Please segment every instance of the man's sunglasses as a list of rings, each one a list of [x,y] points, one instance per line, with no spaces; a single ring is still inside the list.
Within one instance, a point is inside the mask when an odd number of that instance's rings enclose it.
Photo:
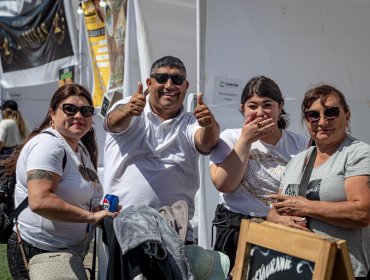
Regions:
[[[176,75],[171,75],[164,73],[153,73],[155,74],[151,74],[150,77],[155,79],[159,84],[166,84],[169,78],[170,80],[171,78],[172,83],[177,86],[182,85],[185,80],[185,77],[186,76],[174,74]]]
[[[324,110],[324,117],[325,119],[330,121],[334,120],[339,117],[340,111],[339,107],[331,107]],[[315,110],[310,110],[312,111],[308,111],[304,112],[305,119],[309,122],[311,123],[315,123],[319,121],[321,116],[320,112]]]
[[[69,116],[73,116],[79,111],[83,117],[87,118],[91,117],[94,113],[94,107],[90,106],[86,106],[78,107],[72,104],[66,103],[64,104],[63,104],[61,108],[64,113]]]

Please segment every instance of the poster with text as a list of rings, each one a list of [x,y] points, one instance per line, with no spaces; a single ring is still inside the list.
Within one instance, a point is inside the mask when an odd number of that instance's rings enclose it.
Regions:
[[[102,98],[107,89],[109,79],[110,71],[109,54],[108,52],[107,39],[105,31],[104,21],[101,14],[99,10],[98,2],[89,0],[82,2],[82,7],[84,14],[85,23],[88,37],[89,41],[94,79],[93,99],[95,107],[101,107]]]

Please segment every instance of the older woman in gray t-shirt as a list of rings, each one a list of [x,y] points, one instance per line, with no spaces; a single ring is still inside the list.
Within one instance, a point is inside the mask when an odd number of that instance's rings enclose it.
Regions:
[[[307,226],[314,232],[346,240],[348,245],[352,265],[356,279],[369,279],[370,261],[370,179],[370,145],[358,140],[347,134],[347,130],[350,118],[349,108],[342,93],[334,87],[327,85],[320,85],[309,90],[305,95],[302,105],[302,113],[309,133],[316,144],[316,148],[312,147],[301,153],[289,162],[282,184],[280,195],[274,195],[270,197],[278,200],[273,206],[267,218],[268,220],[293,227],[303,229]],[[308,159],[315,148],[317,153],[304,198],[298,195],[302,174]],[[302,225],[296,217],[307,217],[308,224]]]

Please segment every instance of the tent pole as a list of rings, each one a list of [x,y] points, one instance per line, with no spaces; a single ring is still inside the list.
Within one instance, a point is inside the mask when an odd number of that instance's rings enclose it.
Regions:
[[[204,92],[205,86],[204,76],[205,52],[205,26],[206,0],[197,0],[196,4],[197,34],[197,93]],[[206,177],[205,177],[207,165],[206,162],[206,157],[200,155],[199,162],[200,184],[200,188],[198,194],[198,244],[205,248],[209,247],[207,232],[206,202]],[[196,101],[193,103],[196,104]]]

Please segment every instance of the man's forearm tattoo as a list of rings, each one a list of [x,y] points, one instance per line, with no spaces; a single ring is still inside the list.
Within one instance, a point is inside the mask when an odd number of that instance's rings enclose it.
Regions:
[[[122,112],[127,113],[128,109],[128,108],[127,104],[121,104],[117,106],[114,108],[114,111],[124,111]]]
[[[52,181],[52,177],[53,179],[51,172],[50,172],[43,170],[33,170],[27,177],[27,182],[34,179],[42,179]]]

